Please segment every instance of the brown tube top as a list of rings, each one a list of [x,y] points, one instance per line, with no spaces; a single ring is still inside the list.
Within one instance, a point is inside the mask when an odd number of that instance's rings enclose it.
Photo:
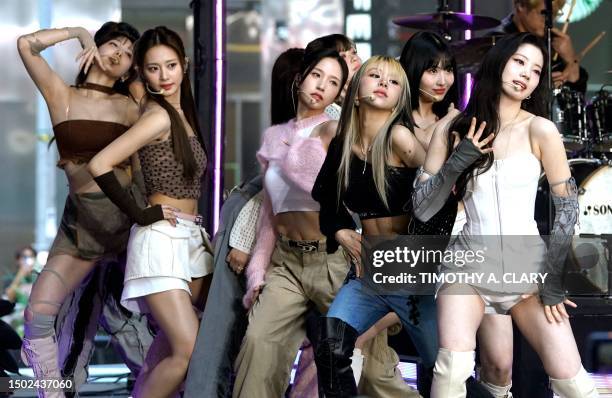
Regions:
[[[56,140],[60,158],[57,165],[61,168],[68,162],[79,163],[87,163],[100,151],[130,128],[119,123],[106,121],[73,119],[61,122],[53,127],[54,135]]]

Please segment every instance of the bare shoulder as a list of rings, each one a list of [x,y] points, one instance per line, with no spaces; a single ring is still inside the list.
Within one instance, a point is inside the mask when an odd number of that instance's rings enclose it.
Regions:
[[[528,129],[529,133],[529,137],[534,155],[541,160],[547,155],[557,153],[565,155],[565,151],[561,137],[555,124],[551,121],[545,118],[537,116],[531,119]]]
[[[541,143],[549,142],[549,140],[554,139],[560,139],[558,130],[555,124],[551,121],[545,118],[539,116],[535,116],[531,121],[529,125],[529,132],[531,137],[538,142]]]
[[[146,121],[148,125],[154,125],[156,131],[162,131],[169,130],[171,126],[170,116],[167,111],[157,104],[153,103],[150,103],[145,106],[142,114],[139,121]]]
[[[403,125],[399,124],[396,124],[391,127],[391,139],[393,145],[398,145],[403,146],[408,145],[412,146],[417,140],[415,134],[409,129]]]
[[[338,124],[338,121],[334,120],[330,120],[325,122],[324,122],[317,126],[313,132],[313,136],[318,136],[322,139],[324,139],[328,141],[335,136]]]

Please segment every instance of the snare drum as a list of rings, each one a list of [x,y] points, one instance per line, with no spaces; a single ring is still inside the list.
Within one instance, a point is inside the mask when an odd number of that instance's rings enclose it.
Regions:
[[[587,113],[589,129],[593,134],[594,146],[594,150],[597,152],[612,152],[612,94],[602,89],[597,96],[592,99],[591,103],[587,107]]]
[[[608,162],[597,159],[569,159],[572,175],[578,183],[579,221],[575,228],[575,236],[568,259],[569,273],[565,280],[565,288],[572,294],[601,294],[608,291],[608,267],[607,254],[605,248],[606,243],[597,235],[612,234],[612,168]],[[536,202],[536,212],[535,216],[541,234],[547,234],[550,227],[547,222],[549,208],[548,187],[545,174],[540,180]],[[592,234],[597,236],[585,238],[584,234]]]
[[[571,152],[581,150],[585,147],[589,137],[586,127],[586,120],[587,121],[583,95],[580,92],[574,91],[565,86],[553,91],[553,111],[552,120],[556,125],[562,137],[566,150]]]

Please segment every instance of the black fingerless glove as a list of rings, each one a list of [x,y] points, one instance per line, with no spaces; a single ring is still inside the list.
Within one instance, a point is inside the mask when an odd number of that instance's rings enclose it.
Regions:
[[[127,190],[123,188],[112,170],[93,179],[110,200],[133,221],[141,225],[149,225],[164,219],[163,211],[161,206],[157,205],[143,209],[139,207],[134,199]]]

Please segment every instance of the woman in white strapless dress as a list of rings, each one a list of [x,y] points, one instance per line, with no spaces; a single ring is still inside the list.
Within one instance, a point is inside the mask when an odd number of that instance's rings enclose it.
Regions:
[[[509,313],[519,329],[540,357],[556,394],[570,398],[598,396],[593,382],[584,370],[564,305],[576,305],[565,298],[561,283],[562,269],[577,218],[577,195],[560,136],[554,124],[541,116],[545,110],[546,51],[540,40],[532,34],[523,33],[504,37],[485,57],[477,75],[472,98],[465,111],[444,128],[437,129],[430,144],[423,174],[419,177],[413,200],[415,215],[424,222],[438,211],[453,188],[462,196],[465,204],[466,224],[449,248],[454,253],[469,249],[484,249],[483,261],[473,261],[465,264],[444,262],[440,270],[445,276],[458,271],[500,275],[505,272],[519,277],[525,274],[542,272],[548,274],[539,292],[536,284],[489,283],[485,280],[466,283],[440,283],[437,299],[440,349],[436,361],[431,398],[465,397],[465,381],[473,371],[476,334],[485,313]],[[546,173],[552,192],[556,213],[548,251],[538,232],[534,218],[534,206],[538,180],[542,167]]]

